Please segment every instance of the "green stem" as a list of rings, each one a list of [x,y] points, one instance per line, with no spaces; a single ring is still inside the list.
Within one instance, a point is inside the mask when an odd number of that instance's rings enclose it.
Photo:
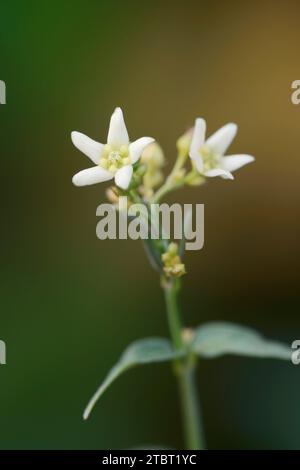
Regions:
[[[182,181],[174,183],[171,179],[169,180],[167,180],[165,184],[159,188],[153,197],[152,201],[153,203],[157,203],[166,195],[170,192],[176,190],[174,189],[178,189],[183,186],[184,182]]]
[[[174,347],[177,349],[182,349],[184,346],[182,335],[182,328],[180,316],[179,306],[177,300],[177,293],[180,287],[180,279],[170,280],[163,279],[163,282],[162,282],[165,294],[165,298],[167,311],[168,319],[169,326]]]
[[[170,192],[183,186],[184,184],[184,177],[183,177],[176,181],[176,174],[180,171],[184,164],[187,157],[187,153],[180,153],[178,156],[174,166],[171,172],[167,178],[165,182],[156,192],[153,197],[152,202],[157,204],[162,198],[164,196]]]
[[[197,394],[195,379],[195,366],[186,362],[178,371],[177,375],[181,399],[184,424],[184,430],[186,446],[188,450],[205,450],[205,443],[201,420],[199,401]]]
[[[174,369],[178,381],[184,425],[184,429],[186,448],[190,450],[201,450],[205,448],[203,431],[202,429],[200,412],[196,389],[195,378],[195,365],[192,357],[187,356],[183,359],[176,362]],[[182,329],[178,301],[178,292],[180,288],[180,279],[170,280],[163,279],[163,287],[165,295],[168,319],[173,344],[176,349],[181,349],[185,346],[182,334]]]

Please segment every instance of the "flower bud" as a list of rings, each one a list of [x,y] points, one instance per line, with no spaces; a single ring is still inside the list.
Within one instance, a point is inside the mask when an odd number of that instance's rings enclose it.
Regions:
[[[119,198],[118,191],[116,187],[111,187],[107,189],[106,190],[106,196],[108,200],[111,204],[118,204],[119,200]]]
[[[174,266],[164,267],[163,270],[167,277],[174,278],[178,278],[185,274],[186,273],[185,266],[183,263],[178,263],[180,264],[175,264]]]
[[[178,254],[178,246],[175,242],[171,242],[168,247],[167,251],[163,255],[162,253],[163,270],[166,276],[172,278],[176,278],[180,277],[186,273],[185,269],[185,265],[181,261],[180,257]]]
[[[205,181],[205,177],[199,174],[196,174],[192,177],[186,180],[186,184],[190,186],[198,186],[202,185]]]
[[[142,164],[146,165],[146,170],[143,176],[142,186],[140,188],[140,192],[147,198],[151,197],[153,193],[153,189],[163,182],[163,174],[162,170],[161,170],[165,163],[165,159],[164,154],[159,144],[155,142],[146,147],[142,154],[141,159]]]
[[[143,150],[141,157],[141,162],[146,164],[160,168],[164,165],[165,161],[165,159],[163,151],[161,147],[157,142],[154,142],[150,144]]]
[[[193,128],[191,128],[188,130],[178,139],[176,144],[178,152],[181,155],[187,156],[188,155],[192,139],[193,132]]]
[[[184,328],[182,331],[182,336],[183,342],[187,345],[189,345],[192,341],[194,338],[195,334],[193,329],[191,328]]]

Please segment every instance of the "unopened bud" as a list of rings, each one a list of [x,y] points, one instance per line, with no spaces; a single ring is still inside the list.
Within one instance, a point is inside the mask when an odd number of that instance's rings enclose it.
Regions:
[[[154,142],[153,142],[146,147],[142,153],[141,158],[141,162],[146,164],[149,165],[157,167],[155,168],[160,168],[164,165],[165,161],[165,159],[163,151],[161,147],[158,143]]]
[[[194,330],[191,328],[184,328],[182,331],[182,338],[184,343],[188,345],[189,344],[191,343],[194,337]]]
[[[163,270],[167,277],[178,278],[185,274],[186,274],[185,265],[182,263],[178,263],[180,264],[176,264],[173,266],[164,267]]]
[[[184,156],[188,155],[192,139],[193,132],[193,128],[191,128],[188,130],[178,139],[176,144],[178,152],[180,155],[184,155]]]
[[[140,188],[141,193],[147,198],[152,196],[153,192],[153,188],[155,188],[161,184],[163,180],[163,175],[162,168],[165,162],[165,158],[162,150],[160,146],[155,142],[146,147],[142,154],[141,159],[142,166],[146,167],[146,171],[144,172],[143,177],[142,185]]]
[[[118,189],[115,187],[111,187],[106,190],[106,196],[108,200],[111,204],[118,204],[119,200]]]
[[[166,276],[172,278],[176,278],[180,277],[186,273],[185,266],[181,261],[180,257],[178,254],[178,246],[175,242],[171,242],[168,247],[167,251],[162,255],[162,260],[164,265],[163,270]]]

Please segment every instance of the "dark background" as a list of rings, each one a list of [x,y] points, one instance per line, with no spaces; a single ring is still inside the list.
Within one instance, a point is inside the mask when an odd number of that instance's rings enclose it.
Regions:
[[[266,335],[290,343],[299,337],[299,132],[300,108],[291,104],[291,82],[299,78],[300,4],[296,1],[142,1],[18,1],[0,2],[0,78],[7,84],[7,104],[0,107],[2,217],[1,232],[1,303],[0,336],[7,344],[7,365],[0,367],[0,446],[4,449],[75,449],[126,448],[147,443],[181,448],[182,438],[176,386],[168,365],[155,365],[133,370],[118,380],[97,406],[88,423],[81,420],[83,408],[101,380],[129,342],[145,336],[168,335],[163,302],[156,273],[148,266],[140,242],[129,241],[100,242],[95,235],[97,205],[104,200],[105,184],[79,189],[72,186],[71,176],[90,162],[71,145],[70,132],[77,129],[97,140],[105,140],[109,118],[115,106],[122,106],[132,139],[151,134],[164,146],[170,167],[175,157],[175,140],[199,115],[207,118],[209,134],[228,121],[238,122],[240,131],[229,152],[255,154],[256,162],[239,171],[234,182],[213,179],[206,186],[177,193],[169,200],[205,203],[205,249],[186,255],[188,275],[184,278],[183,310],[187,325],[196,325],[204,321],[222,319],[256,327]],[[227,357],[199,363],[199,384],[209,448],[300,448],[298,424],[300,419],[299,399],[300,369],[286,362]]]

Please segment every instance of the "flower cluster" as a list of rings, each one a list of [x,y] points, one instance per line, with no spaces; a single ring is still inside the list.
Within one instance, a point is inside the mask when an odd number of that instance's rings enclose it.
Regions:
[[[107,198],[117,209],[120,196],[127,195],[128,205],[143,201],[146,204],[157,203],[168,193],[185,185],[196,186],[202,184],[209,178],[218,176],[224,179],[233,180],[232,172],[255,160],[251,155],[242,154],[225,156],[226,151],[232,142],[237,132],[237,125],[232,123],[227,124],[206,139],[206,121],[200,117],[196,119],[194,127],[181,136],[177,142],[178,155],[173,168],[164,181],[163,169],[165,162],[164,154],[158,143],[151,137],[142,137],[130,143],[121,108],[116,108],[111,117],[106,144],[99,143],[79,132],[72,132],[72,141],[77,148],[90,158],[95,166],[78,172],[73,178],[73,183],[77,186],[90,185],[106,181],[114,180],[114,185],[108,188],[106,192]],[[177,244],[169,242],[168,246],[162,245],[158,247],[162,258],[155,261],[157,247],[150,246],[150,252],[153,259],[166,278],[176,278],[185,274],[185,267],[181,259]]]
[[[163,182],[163,175],[162,171],[165,161],[163,152],[159,145],[150,137],[142,137],[130,143],[121,108],[116,108],[111,117],[106,145],[99,143],[79,132],[74,131],[71,135],[73,143],[78,149],[88,156],[95,166],[81,171],[73,176],[73,183],[77,186],[90,185],[114,179],[115,185],[122,191],[129,191],[133,183],[141,197],[148,199],[159,200],[153,189]],[[197,117],[194,128],[185,133],[177,142],[178,158],[172,171],[161,188],[157,191],[159,198],[171,190],[186,184],[194,185],[201,184],[207,178],[219,176],[225,179],[233,179],[232,172],[253,161],[254,156],[243,154],[224,156],[228,148],[232,142],[237,132],[237,124],[230,123],[222,127],[207,139],[205,139],[206,123],[204,119]],[[191,163],[191,169],[189,172],[185,167],[186,160],[189,155]]]

